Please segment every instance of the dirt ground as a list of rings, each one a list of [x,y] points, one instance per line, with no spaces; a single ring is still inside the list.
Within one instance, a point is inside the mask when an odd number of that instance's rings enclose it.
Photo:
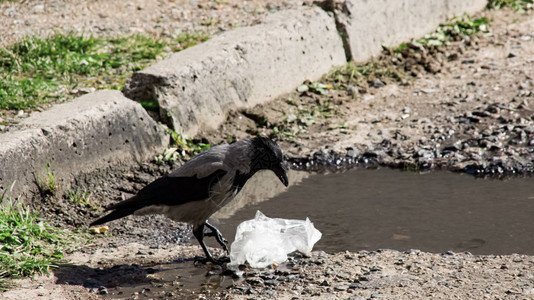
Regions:
[[[253,134],[264,134],[277,139],[293,163],[294,168],[315,170],[326,165],[351,166],[355,163],[374,164],[418,170],[445,169],[483,176],[498,175],[528,174],[534,172],[534,104],[532,104],[534,84],[534,20],[531,15],[520,15],[507,11],[481,13],[493,21],[490,32],[444,46],[432,54],[412,51],[403,62],[409,76],[399,81],[386,79],[377,83],[373,80],[363,86],[340,85],[330,78],[324,78],[321,83],[335,87],[325,95],[312,91],[296,92],[248,111],[234,113],[219,130],[205,135],[206,140],[217,143],[229,135],[237,139]],[[394,57],[386,55],[375,60],[389,62]],[[436,63],[436,67],[428,68],[428,62]]]
[[[264,16],[275,11],[300,5],[303,2],[295,1],[274,0],[268,1],[263,0],[241,1],[234,0],[226,1],[196,0],[165,0],[151,1],[141,0],[121,1],[103,0],[91,1],[57,0],[47,1],[30,0],[26,1],[1,1],[0,6],[1,10],[0,27],[0,46],[4,46],[20,40],[27,36],[45,36],[58,32],[70,32],[83,33],[95,36],[109,36],[140,33],[156,36],[176,37],[183,32],[189,32],[202,31],[209,34],[215,34],[232,28],[250,25],[260,21]]]
[[[201,138],[212,144],[256,134],[270,136],[276,139],[295,169],[317,170],[380,165],[415,170],[446,169],[484,176],[495,175],[531,174],[534,168],[534,19],[531,13],[525,15],[504,10],[483,12],[493,20],[490,33],[451,44],[433,58],[440,65],[431,71],[415,66],[409,71],[414,77],[402,82],[392,80],[374,81],[363,86],[344,86],[326,79],[321,82],[335,86],[323,95],[310,91],[295,92],[248,111],[234,112],[219,130],[203,133]],[[416,251],[400,252],[391,250],[333,253],[315,252],[308,258],[297,255],[277,269],[247,270],[227,288],[199,291],[192,291],[172,281],[168,287],[153,269],[155,265],[169,262],[188,263],[202,251],[191,238],[190,228],[156,216],[141,218],[129,218],[113,223],[110,236],[99,238],[66,257],[70,265],[61,267],[51,275],[16,281],[16,288],[0,294],[0,298],[80,299],[119,298],[142,299],[154,298],[193,299],[410,299],[414,298],[459,299],[534,299],[534,257],[525,255],[485,256],[449,252],[438,254]],[[269,11],[295,6],[300,3],[277,1],[218,2],[212,1],[132,1],[126,2],[102,1],[82,3],[67,1],[28,2],[3,2],[0,23],[1,44],[12,42],[30,32],[46,33],[57,29],[96,32],[108,34],[143,31],[154,35],[200,27],[213,32],[256,22]],[[41,209],[53,224],[82,228],[101,213],[101,208],[130,195],[155,178],[168,172],[181,162],[162,166],[147,162],[140,166],[118,166],[79,178],[72,184],[92,191],[93,208],[73,205],[65,199],[46,199]],[[152,284],[153,290],[127,290],[121,295],[105,295],[114,286],[128,286],[131,282]],[[221,278],[222,269],[209,265],[198,265],[207,278]],[[110,11],[122,11],[112,17]]]

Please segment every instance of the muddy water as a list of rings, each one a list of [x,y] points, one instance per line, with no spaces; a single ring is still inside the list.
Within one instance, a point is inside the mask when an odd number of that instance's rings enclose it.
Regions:
[[[471,176],[444,172],[419,174],[386,169],[374,170],[354,170],[339,174],[321,175],[293,172],[290,177],[295,184],[280,194],[281,186],[275,177],[264,173],[254,178],[249,187],[245,187],[243,196],[219,214],[218,227],[231,243],[237,226],[242,221],[253,218],[257,209],[271,217],[298,219],[310,218],[324,235],[314,249],[328,252],[370,250],[385,248],[401,250],[416,249],[439,253],[447,251],[469,251],[474,254],[506,254],[515,253],[534,254],[534,178],[516,178],[504,181],[476,179]],[[195,266],[191,259],[153,266],[144,270],[149,274],[145,280],[128,285],[109,287],[109,298],[153,298],[198,299],[200,293],[223,291],[235,282],[231,277],[222,275],[220,270],[203,265]],[[214,247],[219,246],[209,237],[208,244]]]
[[[475,254],[508,254],[513,253],[534,254],[534,178],[516,178],[505,180],[476,179],[471,176],[445,172],[436,172],[421,174],[385,169],[375,170],[354,170],[339,174],[323,175],[313,175],[302,180],[300,184],[291,187],[285,192],[269,200],[246,206],[237,212],[232,218],[220,220],[219,227],[228,239],[232,242],[236,226],[244,220],[253,218],[257,209],[271,217],[302,219],[309,217],[324,235],[313,250],[323,250],[327,252],[369,250],[384,248],[401,250],[414,249],[438,253],[446,251],[469,251]]]

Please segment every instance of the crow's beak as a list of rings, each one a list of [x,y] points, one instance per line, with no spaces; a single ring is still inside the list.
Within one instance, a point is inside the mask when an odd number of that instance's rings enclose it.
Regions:
[[[279,165],[274,167],[273,170],[276,175],[285,186],[287,187],[289,183],[287,175],[288,168],[286,164],[283,162],[282,161]]]

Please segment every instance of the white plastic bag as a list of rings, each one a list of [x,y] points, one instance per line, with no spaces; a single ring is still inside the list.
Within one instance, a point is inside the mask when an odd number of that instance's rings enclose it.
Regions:
[[[321,232],[314,228],[313,223],[307,218],[305,221],[301,220],[292,220],[267,217],[258,210],[255,219],[244,221],[237,227],[235,239],[231,246],[230,256],[231,260],[230,265],[244,264],[246,260],[253,268],[263,268],[274,263],[281,263],[287,260],[287,254],[297,251],[309,256],[314,245],[322,236]]]

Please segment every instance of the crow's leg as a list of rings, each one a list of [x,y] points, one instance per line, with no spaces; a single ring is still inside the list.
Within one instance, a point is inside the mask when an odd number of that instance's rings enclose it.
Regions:
[[[209,228],[211,231],[212,232],[205,235],[208,236],[215,236],[218,242],[223,248],[226,252],[228,254],[229,254],[229,250],[227,246],[228,242],[222,235],[220,231],[214,226],[206,221],[205,224],[205,226]]]
[[[213,257],[207,248],[207,247],[204,242],[204,228],[207,224],[200,224],[200,225],[193,227],[193,235],[195,236],[206,255],[206,261],[210,261],[213,263],[221,265],[227,262],[229,262],[229,258],[217,259],[213,258]],[[206,262],[202,260],[201,260],[204,264]],[[211,229],[210,225],[207,227]]]
[[[207,260],[214,261],[215,261],[204,242],[204,228],[205,224],[201,224],[199,225],[194,227],[193,230],[193,234],[198,241],[200,245],[205,253]]]

